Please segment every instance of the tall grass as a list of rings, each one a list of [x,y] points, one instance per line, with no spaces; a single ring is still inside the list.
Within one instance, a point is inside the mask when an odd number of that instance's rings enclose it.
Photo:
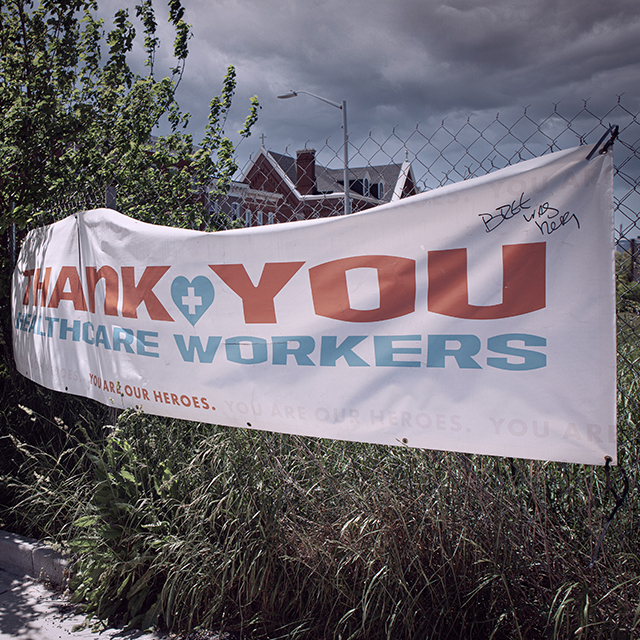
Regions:
[[[640,509],[638,497],[640,350],[631,331],[619,343],[619,458],[629,477],[631,492],[608,530],[594,566],[589,568],[597,540],[615,503],[601,468],[331,441],[168,420],[129,411],[122,413],[114,427],[105,428],[106,410],[90,402],[46,391],[22,379],[3,375],[0,444],[0,526],[28,535],[50,538],[71,551],[75,562],[74,595],[85,603],[89,614],[101,619],[117,618],[142,627],[160,625],[179,632],[202,627],[236,631],[242,638],[346,639],[493,638],[640,638]],[[619,470],[610,471],[618,494],[621,488]]]
[[[59,535],[77,555],[75,596],[88,602],[88,612],[100,618],[116,617],[144,627],[160,624],[177,631],[210,626],[240,632],[243,637],[368,639],[435,638],[632,638],[640,632],[640,560],[637,537],[638,505],[635,496],[618,515],[609,531],[594,569],[587,568],[604,519],[612,506],[601,469],[329,441],[166,420],[125,411],[113,432],[96,442],[70,442],[63,455],[74,461],[64,466],[50,456],[29,451],[23,465],[24,476],[49,468],[49,492],[39,482],[24,483],[17,509],[24,521],[58,520]],[[637,458],[637,437],[630,437],[621,456],[628,464]]]

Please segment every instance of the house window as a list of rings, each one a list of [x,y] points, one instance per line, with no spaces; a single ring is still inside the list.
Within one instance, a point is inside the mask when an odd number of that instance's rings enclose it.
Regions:
[[[269,211],[268,214],[268,224],[270,225],[274,224],[275,218],[275,212],[273,211]]]
[[[245,210],[245,225],[246,227],[250,227],[252,222],[252,213],[250,209]]]
[[[257,222],[258,226],[262,226],[264,224],[263,215],[263,211],[261,210],[260,209],[257,213]]]
[[[368,176],[364,178],[363,195],[365,196],[369,196],[370,194],[370,183],[369,178]]]
[[[232,214],[232,218],[235,220],[241,217],[242,211],[241,204],[237,202],[233,202],[231,205]]]
[[[384,191],[383,182],[373,183],[370,186],[370,195],[375,198],[382,200],[384,196]]]

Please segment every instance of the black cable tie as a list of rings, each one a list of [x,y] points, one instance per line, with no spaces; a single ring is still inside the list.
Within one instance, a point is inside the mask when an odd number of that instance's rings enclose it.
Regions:
[[[608,455],[605,459],[605,468],[606,488],[610,490],[615,500],[615,506],[607,520],[600,536],[588,567],[591,570],[594,566],[602,543],[605,535],[611,523],[617,512],[623,505],[627,497],[629,489],[629,482],[627,474],[622,466],[618,463],[618,468],[622,476],[624,489],[620,498],[611,482],[610,473],[610,464],[612,460]]]
[[[600,152],[602,154],[606,153],[611,146],[618,135],[619,131],[618,125],[609,125],[608,129],[594,146],[593,148],[586,158],[588,162],[595,154],[608,135],[611,135],[611,137]]]
[[[609,149],[617,138],[619,134],[619,129],[618,125],[615,125],[611,134],[610,139],[606,142],[604,146],[600,152],[602,155],[606,154]]]

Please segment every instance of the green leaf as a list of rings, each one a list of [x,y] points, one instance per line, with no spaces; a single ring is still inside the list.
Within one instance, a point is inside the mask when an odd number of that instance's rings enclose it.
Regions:
[[[98,517],[92,516],[83,516],[73,521],[73,526],[81,528],[87,528],[94,527],[99,521]]]

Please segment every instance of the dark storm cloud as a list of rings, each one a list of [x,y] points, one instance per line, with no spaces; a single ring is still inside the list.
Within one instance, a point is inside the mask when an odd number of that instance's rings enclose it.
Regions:
[[[304,89],[338,102],[348,100],[351,139],[365,136],[370,129],[389,133],[394,125],[412,126],[419,121],[441,121],[445,116],[536,106],[548,112],[553,103],[589,99],[594,103],[613,104],[617,95],[626,91],[625,102],[638,106],[640,91],[640,6],[636,0],[529,0],[488,0],[479,5],[476,0],[437,2],[430,0],[182,0],[194,33],[181,93],[181,102],[193,115],[193,130],[202,130],[210,98],[218,91],[225,66],[234,63],[238,76],[238,89],[229,129],[238,130],[245,116],[248,97],[257,93],[263,106],[255,133],[266,133],[268,146],[281,150],[287,145],[322,144],[327,136],[340,143],[340,113],[308,96],[282,102],[275,97],[292,89]],[[256,147],[260,142],[254,138],[242,145]],[[116,6],[111,0],[101,3],[102,9]],[[170,43],[170,32],[161,32],[166,45]],[[160,1],[156,1],[157,11],[165,13]],[[159,57],[168,68],[170,59]]]

